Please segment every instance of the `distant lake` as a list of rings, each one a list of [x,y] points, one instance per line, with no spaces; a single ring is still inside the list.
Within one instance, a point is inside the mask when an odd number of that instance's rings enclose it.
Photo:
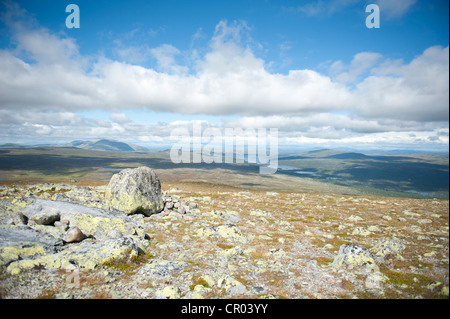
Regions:
[[[441,196],[435,195],[427,192],[412,190],[403,191],[406,193],[421,194],[420,195],[431,197],[443,197]]]
[[[294,171],[296,174],[307,175],[318,177],[322,176],[321,175],[314,173],[316,172],[308,171]]]
[[[320,177],[323,175],[320,175],[312,171],[302,170],[298,170],[300,169],[295,167],[284,165],[279,165],[278,168],[280,170],[288,171],[292,171],[296,174],[303,175],[308,175],[314,177]]]
[[[127,168],[102,168],[98,169],[98,171],[120,171],[125,169]]]

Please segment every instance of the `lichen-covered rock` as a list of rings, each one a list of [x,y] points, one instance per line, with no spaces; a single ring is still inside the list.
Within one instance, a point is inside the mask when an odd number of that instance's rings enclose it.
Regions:
[[[98,266],[114,260],[122,260],[126,258],[130,258],[138,255],[139,248],[137,243],[131,236],[119,238],[111,239],[101,242],[89,242],[85,241],[79,244],[71,246],[57,253],[43,255],[35,259],[19,260],[11,263],[6,269],[9,274],[17,274],[24,270],[28,270],[37,266],[44,267],[47,269],[73,269],[77,268],[83,270],[93,270]]]
[[[2,225],[0,228],[0,266],[5,266],[17,260],[34,258],[47,253],[52,253],[56,251],[56,247],[63,244],[61,240],[32,228],[28,226],[12,226],[14,225],[6,226]]]
[[[157,291],[156,296],[158,299],[180,299],[181,297],[181,291],[178,287],[172,286],[168,286],[161,290],[160,290]]]
[[[31,258],[45,254],[45,250],[44,245],[37,243],[31,243],[27,244],[19,243],[13,243],[15,244],[5,245],[0,247],[0,267],[8,265],[11,263],[20,259],[24,259]]]
[[[60,220],[60,212],[59,210],[52,207],[40,207],[36,209],[26,209],[24,213],[25,216],[30,220],[36,224],[43,225],[53,225],[55,222]]]
[[[182,269],[188,265],[187,263],[181,262],[162,260],[156,259],[151,261],[143,267],[141,269],[137,275],[144,276],[150,275],[148,276],[164,277],[168,276],[173,272]]]
[[[338,254],[335,258],[332,264],[333,267],[338,268],[348,265],[349,266],[363,266],[374,265],[375,261],[374,257],[367,248],[359,245],[353,244],[344,244],[340,246]]]
[[[27,243],[34,242],[42,244],[46,246],[52,247],[62,245],[62,240],[58,239],[43,233],[29,226],[21,225],[14,226],[12,225],[0,225],[0,245],[3,246],[7,244],[18,243]]]
[[[197,230],[197,235],[200,237],[219,237],[235,242],[246,242],[247,238],[243,235],[240,229],[236,225],[232,224],[225,224]]]
[[[352,235],[356,235],[367,236],[371,234],[372,234],[369,230],[364,227],[357,227],[353,230]]]
[[[227,296],[231,297],[240,294],[244,294],[247,290],[245,286],[240,282],[231,276],[226,276],[219,279],[217,284],[219,288],[224,288],[226,292]]]
[[[109,238],[108,234],[112,231],[118,231],[125,235],[136,235],[142,238],[145,236],[145,231],[142,226],[135,222],[130,218],[122,214],[97,208],[88,207],[71,203],[40,199],[35,199],[33,203],[26,209],[28,213],[32,215],[41,210],[58,210],[62,221],[63,220],[69,223],[71,227],[78,227],[81,232],[88,236],[92,236],[98,240],[105,240]]]
[[[164,202],[162,198],[160,182],[155,172],[151,169],[147,167],[140,167],[133,169],[125,169],[112,176],[105,194],[105,198],[110,208],[119,210],[128,214],[133,214],[140,213],[147,216],[161,212],[164,208]]]

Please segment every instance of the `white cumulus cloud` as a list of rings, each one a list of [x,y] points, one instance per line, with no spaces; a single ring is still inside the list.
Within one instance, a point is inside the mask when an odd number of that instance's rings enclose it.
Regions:
[[[327,75],[311,69],[295,69],[283,74],[268,71],[264,60],[256,55],[249,44],[251,30],[245,22],[219,21],[205,53],[201,54],[193,50],[190,63],[182,64],[181,51],[170,43],[151,48],[120,47],[123,56],[135,61],[152,56],[158,64],[155,69],[99,56],[83,57],[75,40],[63,34],[55,34],[24,17],[24,12],[11,5],[1,19],[10,30],[11,42],[15,44],[14,48],[0,50],[0,135],[6,137],[16,134],[30,134],[64,136],[131,136],[144,141],[150,136],[170,136],[168,125],[140,125],[132,122],[123,111],[130,110],[148,110],[178,114],[209,115],[226,118],[232,116],[234,120],[225,120],[223,125],[246,127],[278,127],[281,135],[292,138],[345,139],[350,142],[362,139],[375,141],[394,139],[448,144],[448,136],[436,134],[437,130],[448,130],[449,78],[449,47],[431,46],[411,61],[391,60],[376,52],[357,52],[348,66],[341,61],[332,62]],[[81,117],[75,113],[84,110],[103,110],[111,113],[109,120],[100,121]],[[405,2],[404,11],[413,5]],[[414,139],[405,133],[417,135]]]

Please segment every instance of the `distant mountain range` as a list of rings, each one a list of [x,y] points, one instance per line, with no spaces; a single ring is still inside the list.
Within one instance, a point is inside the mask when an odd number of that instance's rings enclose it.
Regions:
[[[113,140],[102,139],[94,142],[92,141],[73,141],[63,146],[66,147],[72,147],[91,150],[117,151],[148,151],[147,148],[132,144]]]
[[[74,148],[90,150],[113,151],[143,152],[149,151],[147,148],[129,143],[119,141],[104,139],[94,141],[85,141],[79,140],[75,141],[65,144],[59,144],[53,145],[49,144],[45,144],[29,146],[25,146],[18,144],[9,143],[1,145],[0,144],[0,148],[28,148],[43,147],[66,148]]]

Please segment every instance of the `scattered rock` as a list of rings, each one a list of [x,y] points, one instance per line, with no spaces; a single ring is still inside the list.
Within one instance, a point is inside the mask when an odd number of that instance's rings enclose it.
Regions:
[[[359,216],[352,215],[348,218],[349,221],[356,222],[361,221],[364,219]]]
[[[158,299],[180,299],[181,297],[181,291],[178,287],[172,286],[168,286],[161,290],[158,290],[156,294],[156,295]]]
[[[219,279],[217,285],[220,288],[224,288],[228,297],[233,297],[233,296],[246,293],[247,290],[245,286],[240,282],[233,277],[231,276],[226,276]]]
[[[26,216],[21,212],[17,212],[16,214],[13,214],[13,223],[16,225],[24,225],[28,224],[28,217]]]
[[[141,276],[148,276],[148,275],[160,277],[164,277],[168,276],[173,272],[182,269],[188,265],[187,263],[170,261],[166,260],[161,260],[155,259],[157,260],[152,260],[147,264],[143,267],[141,269],[138,274]]]
[[[122,214],[116,213],[106,210],[79,205],[66,202],[39,199],[35,199],[27,209],[28,212],[43,210],[51,210],[60,212],[61,220],[65,221],[71,225],[71,227],[76,227],[87,236],[92,236],[98,240],[105,240],[109,238],[107,234],[113,230],[119,231],[126,236],[129,235],[136,235],[142,238],[145,236],[145,232],[142,226],[135,222],[129,217]]]
[[[38,230],[34,229],[29,226],[23,226],[0,226],[0,247],[4,247],[20,245],[28,246],[33,245],[39,245],[43,247],[45,251],[51,252],[55,251],[55,248],[63,245],[62,240],[49,235],[45,234]]]
[[[165,208],[168,209],[169,209],[169,210],[174,208],[174,203],[171,201],[167,201],[165,204]]]
[[[164,202],[162,198],[160,182],[155,172],[151,169],[147,167],[140,167],[133,169],[125,169],[112,176],[105,194],[105,198],[110,208],[119,210],[128,214],[134,214],[139,213],[148,216],[161,212],[164,207]]]
[[[429,224],[433,222],[429,219],[419,219],[417,222],[420,224]]]
[[[209,292],[213,289],[204,286],[202,285],[196,285],[193,290],[191,294],[190,298],[195,299],[204,299],[204,294]]]
[[[233,258],[239,257],[240,256],[244,256],[244,251],[241,246],[237,246],[230,248],[220,252],[220,254],[226,258],[227,260]]]
[[[242,242],[246,241],[246,239],[243,235],[239,228],[234,224],[225,224],[221,225],[215,226],[209,228],[203,229],[198,230],[197,234],[202,237],[220,237],[233,241],[238,242]]]
[[[359,266],[374,265],[375,261],[374,257],[367,248],[359,245],[353,244],[344,244],[340,246],[338,254],[333,261],[332,265],[335,269],[344,266],[352,266],[354,265]]]
[[[367,236],[371,234],[372,234],[369,230],[364,227],[357,227],[353,230],[352,235],[356,235]]]

